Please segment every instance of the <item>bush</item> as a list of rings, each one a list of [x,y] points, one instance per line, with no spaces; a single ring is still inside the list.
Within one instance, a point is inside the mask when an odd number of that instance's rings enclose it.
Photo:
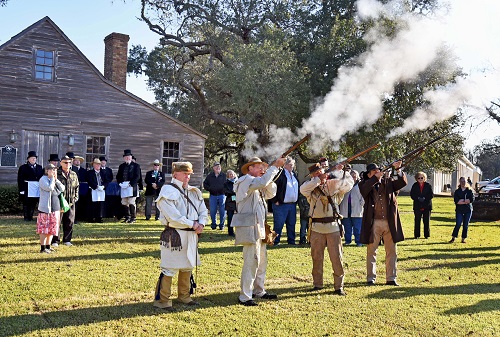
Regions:
[[[22,212],[22,204],[19,199],[19,194],[18,189],[16,185],[7,185],[5,186],[0,186],[0,214],[11,214],[18,213]]]

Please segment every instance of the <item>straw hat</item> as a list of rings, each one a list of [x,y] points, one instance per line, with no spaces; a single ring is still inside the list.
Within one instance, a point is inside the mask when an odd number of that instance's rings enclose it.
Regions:
[[[241,167],[241,171],[243,174],[247,174],[249,166],[251,166],[255,164],[263,164],[267,165],[268,164],[264,162],[258,157],[251,157],[248,162]]]

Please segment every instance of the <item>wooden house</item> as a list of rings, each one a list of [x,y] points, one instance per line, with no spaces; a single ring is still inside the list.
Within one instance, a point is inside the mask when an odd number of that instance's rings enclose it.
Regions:
[[[61,156],[70,151],[85,158],[87,165],[94,157],[105,156],[116,175],[117,166],[123,162],[123,150],[131,149],[144,173],[152,168],[150,163],[157,159],[163,162],[163,169],[167,177],[171,175],[171,162],[186,160],[192,162],[195,170],[190,183],[196,186],[201,186],[206,135],[171,117],[161,110],[136,96],[126,90],[127,45],[129,37],[123,34],[113,33],[105,37],[105,66],[104,77],[49,17],[44,17],[0,46],[0,184],[15,184],[18,167],[25,163],[28,151],[38,151],[38,163],[44,166],[48,163],[49,154],[56,153]]]

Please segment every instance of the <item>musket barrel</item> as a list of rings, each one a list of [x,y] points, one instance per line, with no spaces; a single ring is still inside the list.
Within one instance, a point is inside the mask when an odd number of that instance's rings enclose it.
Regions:
[[[335,166],[339,165],[340,164],[344,165],[361,156],[375,149],[381,145],[381,143],[379,142],[375,144],[366,149],[359,152],[343,161],[335,164],[334,165],[329,167],[325,172],[326,173],[331,172]]]
[[[400,161],[404,161],[409,158],[409,162],[404,162],[404,166],[406,166],[412,161],[418,157],[418,156],[424,152],[425,148],[431,145],[441,139],[447,136],[449,134],[444,134],[446,135],[442,135],[435,138],[423,145],[414,150],[413,150],[408,153],[404,155],[399,159],[394,161],[390,164],[384,167],[381,171],[385,171],[391,169],[396,162]]]
[[[291,153],[301,145],[306,142],[306,141],[310,139],[311,135],[309,134],[303,138],[290,147],[287,151],[283,153],[281,157],[285,157],[287,156]]]

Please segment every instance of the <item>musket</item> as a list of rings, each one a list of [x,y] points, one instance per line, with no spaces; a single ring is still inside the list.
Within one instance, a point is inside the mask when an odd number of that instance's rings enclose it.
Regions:
[[[344,165],[361,156],[375,149],[381,145],[381,143],[379,142],[371,146],[366,149],[361,151],[350,157],[341,162],[335,164],[331,166],[326,170],[325,169],[325,173],[328,173],[332,171],[338,165]]]
[[[290,154],[301,145],[310,139],[311,135],[309,134],[294,144],[286,151],[282,154],[280,158],[282,158],[286,157]],[[273,181],[276,181],[280,175],[284,168],[280,167],[278,172],[273,179]]]
[[[310,139],[311,135],[309,134],[297,142],[285,152],[283,153],[281,157],[286,157],[301,145],[306,142],[306,141]]]
[[[402,161],[403,163],[401,167],[402,168],[407,166],[414,160],[422,154],[426,148],[434,143],[447,136],[448,136],[448,134],[444,134],[446,135],[439,136],[433,139],[427,143],[421,146],[416,149],[411,151],[400,158],[394,161],[390,164],[384,167],[381,171],[386,171],[392,168],[395,163],[399,161]]]

